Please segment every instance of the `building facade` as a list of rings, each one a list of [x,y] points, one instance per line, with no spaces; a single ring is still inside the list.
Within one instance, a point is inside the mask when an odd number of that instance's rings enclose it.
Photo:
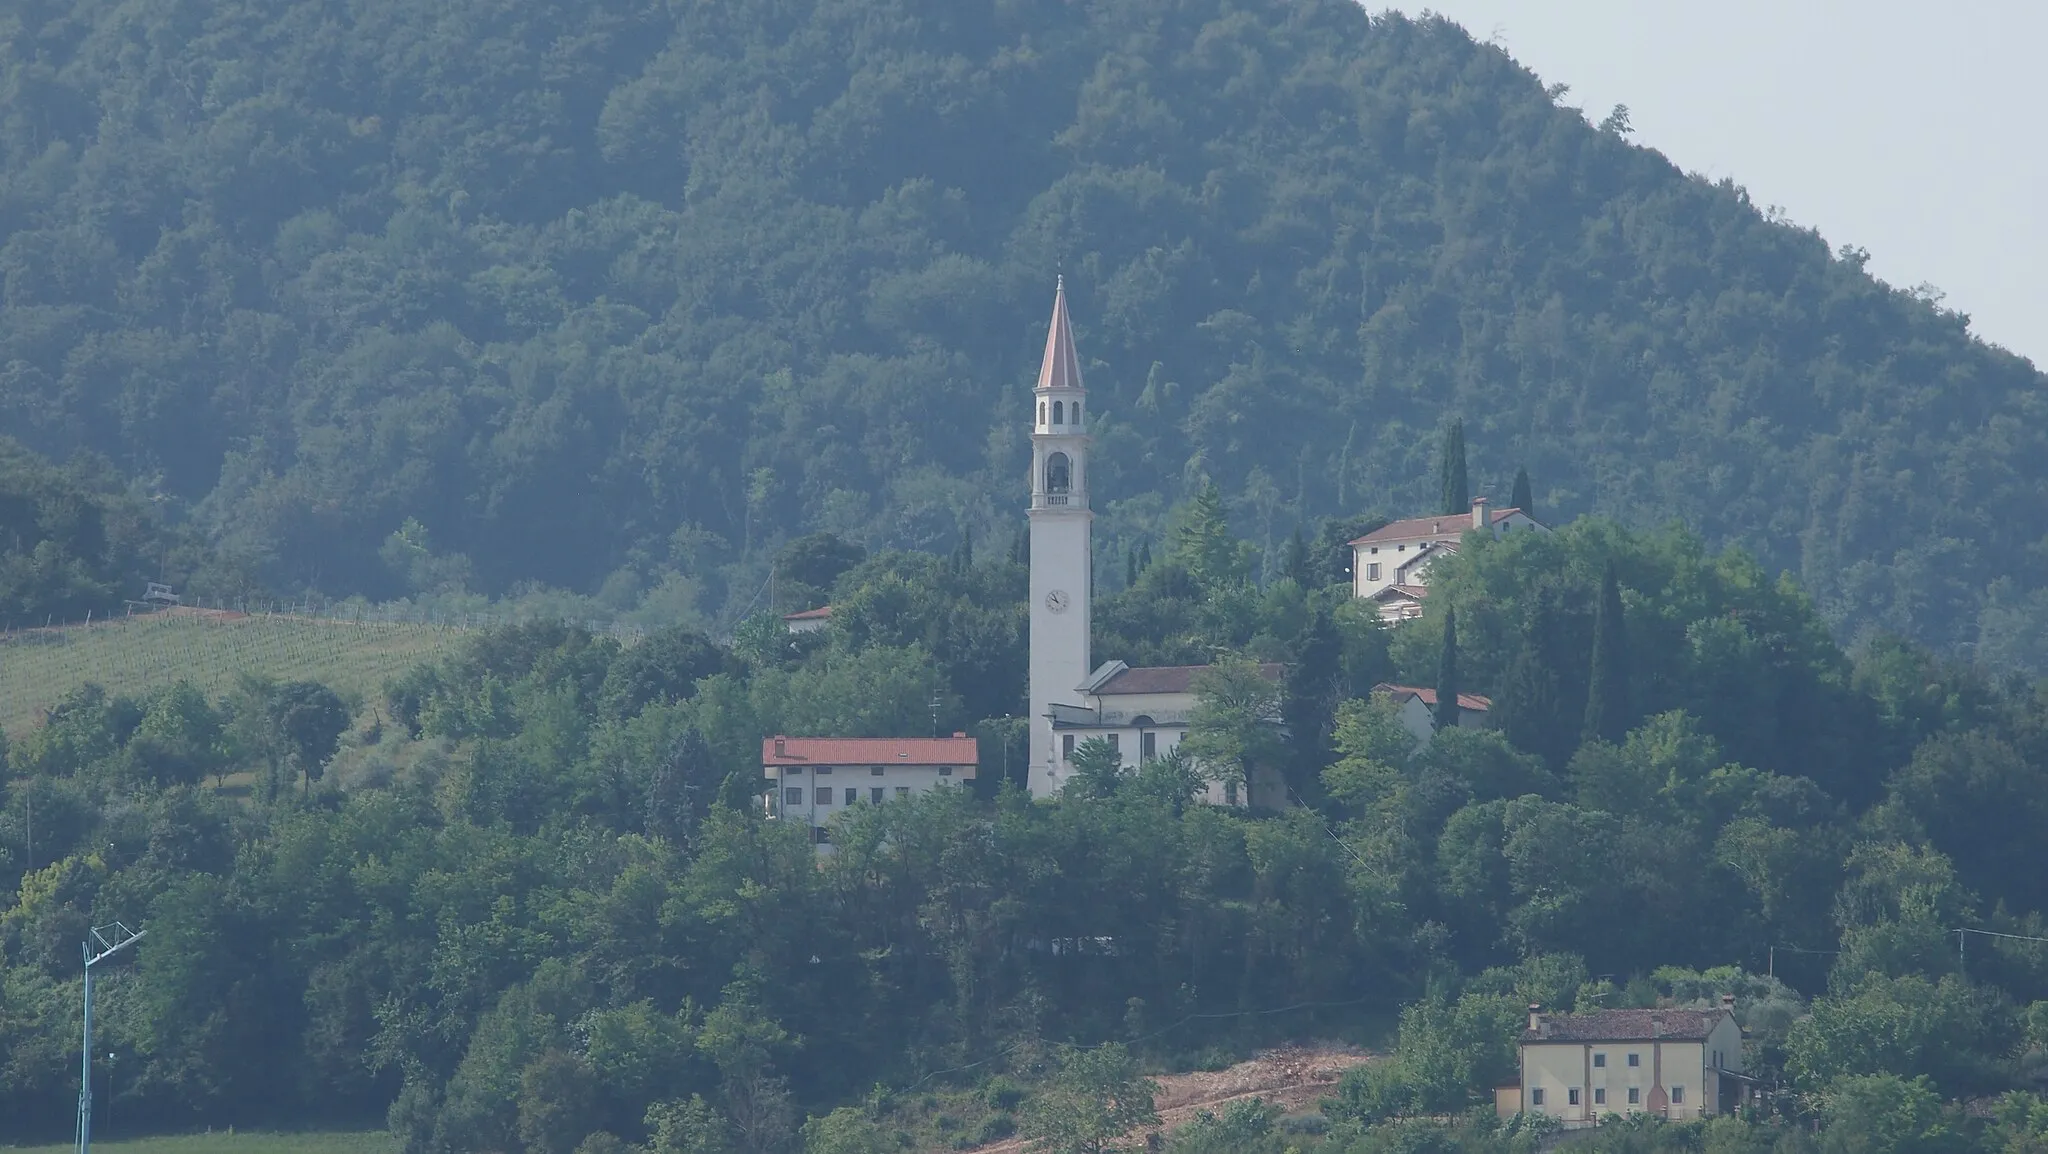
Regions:
[[[1465,534],[1476,531],[1501,536],[1516,532],[1550,531],[1518,508],[1490,510],[1484,497],[1473,500],[1471,514],[1413,518],[1394,522],[1350,542],[1353,553],[1352,580],[1354,597],[1378,602],[1383,619],[1398,620],[1419,616],[1427,585],[1427,569],[1438,560],[1456,553]]]
[[[1519,1112],[1551,1116],[1568,1127],[1591,1126],[1607,1115],[1651,1114],[1679,1121],[1733,1111],[1743,1100],[1749,1080],[1743,1075],[1742,1034],[1733,1011],[1733,997],[1724,997],[1722,1007],[1713,1010],[1625,1009],[1573,1015],[1544,1014],[1539,1006],[1530,1007],[1529,1025],[1521,1037],[1519,1084],[1496,1091],[1497,1110],[1504,1116]]]
[[[962,733],[946,738],[805,738],[777,736],[764,739],[762,751],[766,815],[771,819],[800,822],[809,827],[814,844],[829,845],[829,820],[854,806],[886,804],[937,788],[973,781],[978,773],[978,742]]]
[[[1195,681],[1206,666],[1132,667],[1121,661],[1108,661],[1078,686],[1081,705],[1055,707],[1051,724],[1056,747],[1046,781],[1048,794],[1062,787],[1071,774],[1073,753],[1082,743],[1098,737],[1110,743],[1130,767],[1171,753],[1185,737],[1198,700]],[[1210,782],[1199,799],[1212,804],[1281,808],[1288,804],[1284,780],[1272,767],[1255,767],[1241,790],[1236,783]],[[1263,677],[1278,683],[1285,667],[1271,662],[1258,667]]]

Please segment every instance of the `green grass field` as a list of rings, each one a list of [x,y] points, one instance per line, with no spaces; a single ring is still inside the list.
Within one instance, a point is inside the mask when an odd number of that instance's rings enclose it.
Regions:
[[[385,1131],[284,1133],[218,1131],[213,1133],[145,1138],[102,1140],[96,1136],[92,1147],[122,1154],[394,1154],[397,1148],[390,1135]],[[23,1154],[62,1154],[76,1149],[72,1143],[29,1147],[0,1146],[0,1151]]]
[[[308,617],[228,614],[186,610],[107,620],[103,623],[0,634],[0,727],[17,737],[35,724],[43,711],[81,684],[96,682],[112,693],[137,694],[184,678],[216,698],[232,690],[242,672],[279,679],[316,679],[345,694],[370,694],[414,664],[450,653],[470,632],[460,627],[419,623],[345,621]]]

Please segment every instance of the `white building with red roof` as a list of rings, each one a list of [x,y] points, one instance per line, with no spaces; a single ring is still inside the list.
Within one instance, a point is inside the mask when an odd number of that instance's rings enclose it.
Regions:
[[[1350,542],[1353,553],[1352,578],[1354,596],[1377,602],[1382,620],[1397,621],[1419,616],[1426,593],[1428,568],[1443,557],[1455,554],[1467,533],[1484,532],[1500,537],[1514,532],[1549,531],[1547,527],[1517,508],[1490,510],[1484,497],[1473,500],[1471,514],[1412,518],[1394,522]]]
[[[930,790],[974,780],[978,771],[978,742],[961,732],[945,738],[806,738],[777,735],[763,740],[762,755],[767,817],[807,824],[814,844],[829,845],[829,819],[858,805],[878,805],[901,801]]]

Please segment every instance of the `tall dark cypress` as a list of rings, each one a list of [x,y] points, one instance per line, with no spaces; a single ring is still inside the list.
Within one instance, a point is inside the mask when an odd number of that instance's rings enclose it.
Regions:
[[[1446,516],[1470,512],[1471,498],[1462,419],[1454,419],[1445,432],[1442,450],[1440,472],[1443,512]]]
[[[1127,548],[1126,567],[1126,589],[1136,585],[1140,571],[1139,566],[1138,553],[1135,547]]]
[[[1458,703],[1458,658],[1455,607],[1446,610],[1436,690],[1437,699],[1434,720],[1438,730],[1456,726],[1459,720]]]
[[[1526,468],[1518,468],[1511,492],[1510,507],[1518,509],[1530,517],[1535,517],[1531,484]]]
[[[1320,772],[1336,758],[1331,740],[1337,708],[1345,696],[1342,642],[1328,609],[1318,606],[1296,646],[1292,662],[1286,667],[1282,682],[1281,718],[1286,734],[1286,775],[1291,789],[1300,797],[1313,799],[1320,795]]]
[[[1629,671],[1623,606],[1616,572],[1611,560],[1605,570],[1600,598],[1596,606],[1593,631],[1593,652],[1582,741],[1602,740],[1617,743],[1624,739],[1632,720],[1629,702]]]
[[[1305,589],[1312,586],[1309,549],[1299,525],[1297,524],[1290,539],[1285,559],[1284,575],[1294,580]]]

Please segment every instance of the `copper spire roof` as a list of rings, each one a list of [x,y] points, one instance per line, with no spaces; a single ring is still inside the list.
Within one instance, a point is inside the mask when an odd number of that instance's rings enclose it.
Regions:
[[[1056,295],[1041,369],[1036,388],[1041,389],[1082,389],[1083,385],[1064,294],[1063,276],[1056,282]]]

